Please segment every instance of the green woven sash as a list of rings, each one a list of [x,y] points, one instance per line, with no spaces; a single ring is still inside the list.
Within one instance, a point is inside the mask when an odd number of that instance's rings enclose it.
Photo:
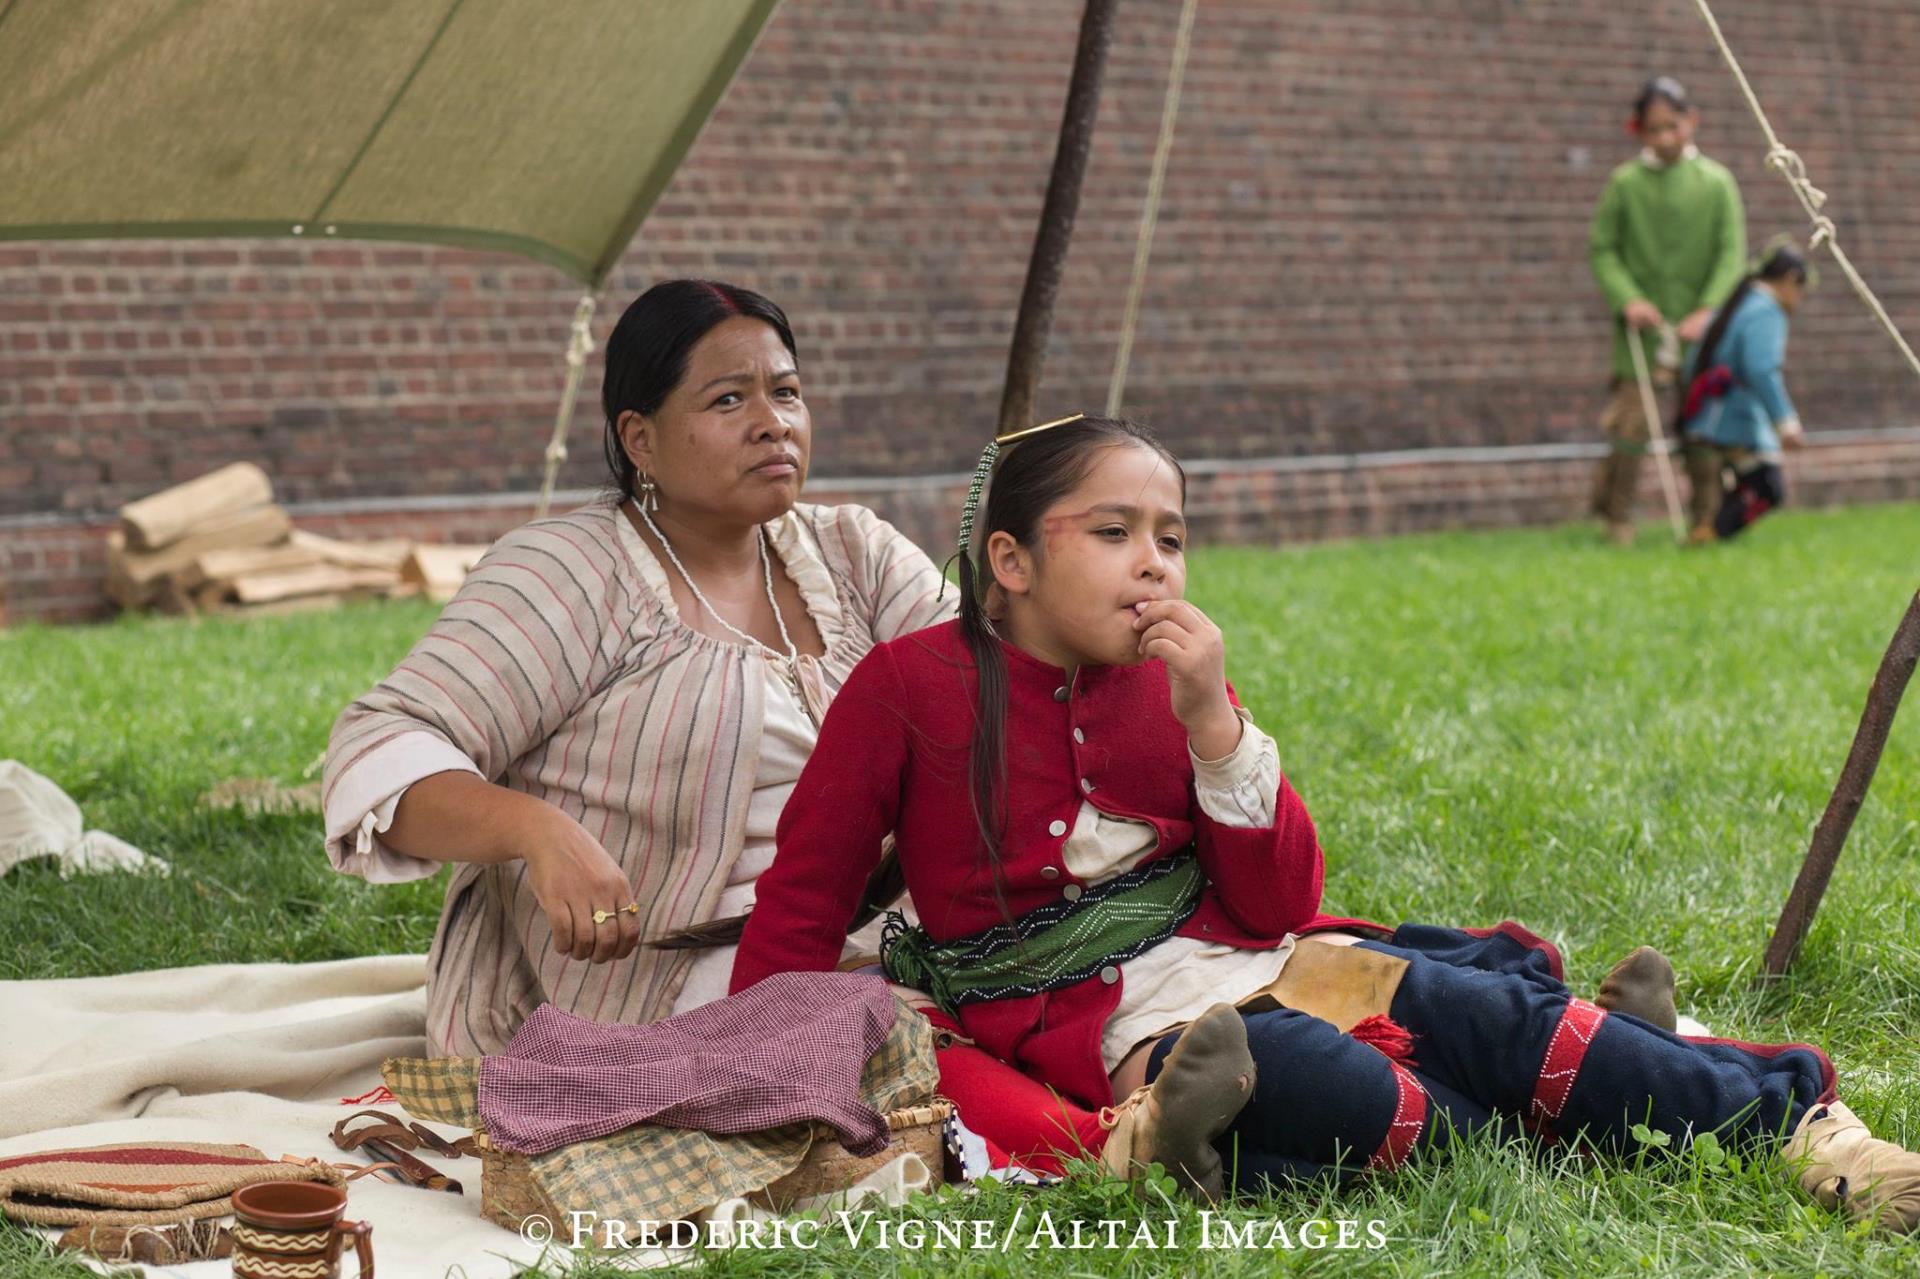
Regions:
[[[881,943],[881,967],[890,981],[924,991],[950,1017],[966,1004],[1036,994],[1077,984],[1105,968],[1136,956],[1172,935],[1195,912],[1207,880],[1191,850],[1151,862],[1086,890],[1077,901],[1058,900],[1014,920],[950,942],[935,944],[922,927],[908,925],[898,912],[889,912]]]

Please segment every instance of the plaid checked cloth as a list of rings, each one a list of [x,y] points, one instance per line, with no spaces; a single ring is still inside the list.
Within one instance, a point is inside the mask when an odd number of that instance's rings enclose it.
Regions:
[[[681,1219],[728,1198],[761,1189],[800,1166],[817,1139],[832,1136],[827,1125],[803,1121],[757,1132],[722,1134],[642,1123],[603,1137],[573,1143],[528,1160],[532,1177],[560,1212],[585,1211],[632,1221]],[[878,1114],[923,1103],[933,1098],[939,1078],[932,1029],[927,1020],[896,1003],[893,1021],[877,1051],[865,1063],[858,1086],[860,1100]],[[483,1058],[430,1059],[392,1058],[383,1063],[383,1079],[401,1105],[418,1119],[473,1127],[480,1126],[479,1082]]]
[[[886,1121],[858,1098],[861,1069],[887,1036],[897,1008],[884,979],[829,972],[787,972],[769,977],[749,989],[665,1020],[641,1025],[601,1025],[544,1003],[517,1030],[506,1054],[482,1060],[478,1101],[489,1138],[503,1151],[534,1155],[645,1123],[728,1133],[761,1131],[813,1119],[831,1124],[850,1154],[875,1154],[887,1144]]]

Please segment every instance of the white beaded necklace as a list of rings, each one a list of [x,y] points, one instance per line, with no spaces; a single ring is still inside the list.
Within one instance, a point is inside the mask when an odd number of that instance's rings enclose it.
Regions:
[[[786,652],[784,656],[760,639],[735,627],[718,613],[701,591],[644,505],[636,501],[633,506],[665,551],[669,561],[705,612],[727,631],[751,647],[760,649],[780,660],[787,680],[802,710],[818,728],[818,721],[804,691],[798,672],[799,652],[791,637],[774,594],[765,527],[757,530],[757,542],[762,565],[766,596],[776,621]]]

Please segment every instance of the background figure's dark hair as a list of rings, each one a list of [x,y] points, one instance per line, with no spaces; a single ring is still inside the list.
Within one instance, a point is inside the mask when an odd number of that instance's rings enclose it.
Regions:
[[[1698,373],[1710,368],[1736,308],[1750,292],[1755,281],[1777,281],[1790,278],[1804,284],[1809,276],[1807,260],[1803,252],[1793,244],[1776,244],[1769,248],[1756,270],[1744,277],[1722,305],[1701,341],[1693,366]]]
[[[999,639],[985,611],[986,590],[994,578],[983,557],[991,533],[1005,531],[1023,545],[1039,550],[1038,536],[1042,515],[1084,481],[1100,451],[1117,446],[1144,447],[1163,457],[1179,478],[1183,503],[1187,480],[1175,457],[1144,426],[1121,418],[1085,417],[1006,445],[993,468],[983,510],[975,521],[973,537],[975,552],[959,556],[960,625],[977,671],[976,726],[971,745],[972,805],[1003,916],[1006,912],[1001,865],[1001,840],[1005,820],[1007,669]]]
[[[623,498],[633,492],[636,469],[622,445],[617,425],[621,414],[629,410],[651,416],[683,378],[691,348],[714,327],[735,316],[747,316],[769,323],[798,363],[797,351],[787,316],[778,305],[757,292],[722,282],[680,278],[660,283],[647,290],[624,311],[607,342],[602,397],[606,426],[603,446],[614,484]]]
[[[1633,120],[1636,126],[1644,124],[1646,113],[1655,100],[1665,101],[1675,112],[1686,113],[1692,109],[1691,101],[1686,89],[1679,81],[1669,76],[1657,76],[1648,80],[1642,87],[1633,104]]]

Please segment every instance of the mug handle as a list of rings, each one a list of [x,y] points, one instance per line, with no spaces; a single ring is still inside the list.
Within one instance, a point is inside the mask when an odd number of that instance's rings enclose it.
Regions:
[[[358,1269],[357,1279],[374,1279],[375,1270],[371,1236],[372,1224],[364,1221],[357,1222],[340,1220],[335,1227],[336,1233],[342,1236],[353,1236]]]

